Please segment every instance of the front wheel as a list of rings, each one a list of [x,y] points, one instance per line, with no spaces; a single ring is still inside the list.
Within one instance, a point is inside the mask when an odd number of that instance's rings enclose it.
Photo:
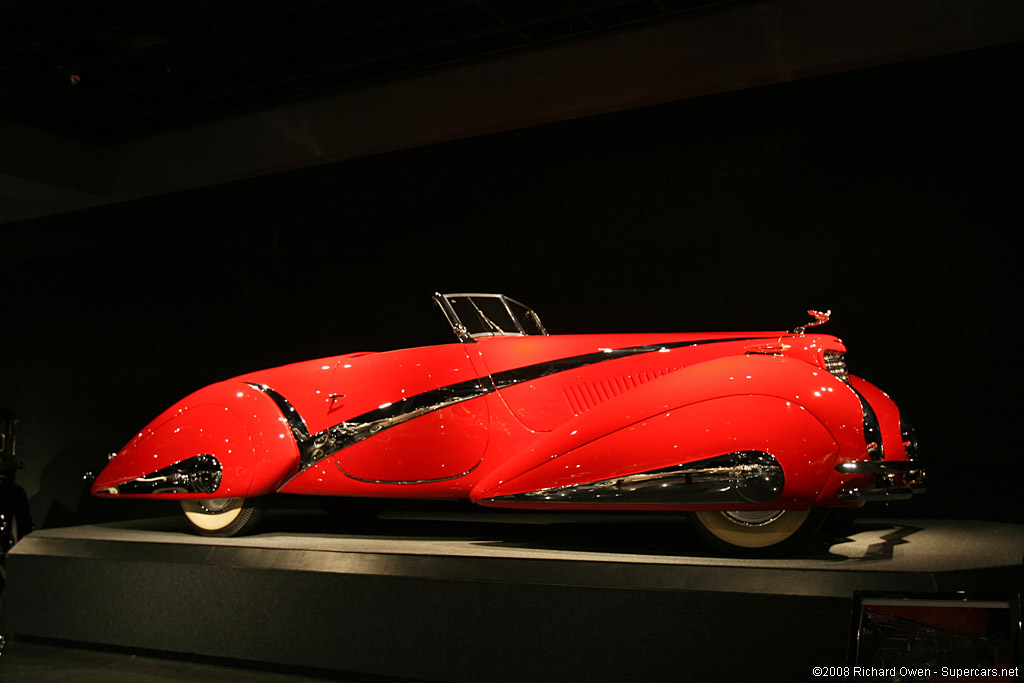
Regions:
[[[181,504],[187,524],[193,532],[203,536],[224,537],[240,535],[251,531],[257,524],[262,515],[263,505],[263,498],[220,498],[214,499],[182,500]]]
[[[792,549],[808,541],[820,528],[828,511],[821,509],[803,510],[735,511],[698,511],[691,513],[695,529],[700,537],[714,547],[732,554],[753,556],[775,554]]]

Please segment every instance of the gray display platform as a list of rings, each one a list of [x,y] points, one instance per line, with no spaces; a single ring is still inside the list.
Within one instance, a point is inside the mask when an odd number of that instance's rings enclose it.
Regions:
[[[948,520],[867,520],[855,523],[847,536],[787,559],[743,560],[717,557],[703,548],[678,516],[634,517],[626,515],[567,515],[544,513],[392,511],[355,530],[332,531],[326,517],[307,510],[272,512],[259,535],[213,540],[187,535],[177,518],[41,530],[23,539],[9,555],[4,631],[11,637],[30,637],[436,681],[607,680],[734,680],[747,677],[805,679],[814,666],[843,665],[847,654],[851,600],[855,590],[1008,593],[1024,588],[1024,525]]]

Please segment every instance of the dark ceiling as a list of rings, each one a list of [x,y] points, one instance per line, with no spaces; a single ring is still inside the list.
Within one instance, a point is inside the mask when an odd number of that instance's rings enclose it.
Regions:
[[[110,144],[228,116],[494,58],[507,54],[629,29],[743,3],[700,0],[264,0],[230,3],[196,0],[74,2],[62,0],[20,0],[3,3],[0,18],[0,117],[88,142]]]

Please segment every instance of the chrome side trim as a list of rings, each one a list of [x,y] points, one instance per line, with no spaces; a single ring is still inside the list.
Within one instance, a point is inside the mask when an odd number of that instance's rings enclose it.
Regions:
[[[199,454],[133,480],[96,492],[102,495],[141,494],[165,492],[186,493],[214,493],[220,486],[223,468],[220,463],[213,455]]]
[[[593,364],[630,356],[658,352],[663,352],[678,348],[737,341],[748,341],[766,337],[746,337],[744,338],[710,339],[620,348],[616,349],[603,349],[596,352],[563,358],[539,363],[492,374],[491,377],[496,388],[500,389],[526,381],[530,381],[549,375]]]
[[[311,436],[304,420],[295,408],[283,396],[266,385],[257,384],[250,382],[245,382],[250,386],[264,393],[272,399],[284,418],[297,442],[302,443],[309,440]]]
[[[300,451],[300,462],[299,473],[327,457],[380,432],[426,414],[492,392],[493,388],[478,378],[440,388],[383,405],[378,408],[314,434],[310,434],[302,417],[285,398],[267,386],[248,383],[253,387],[265,393],[274,400],[290,427]]]
[[[762,451],[742,451],[647,472],[580,484],[488,498],[484,502],[615,503],[643,504],[679,504],[766,503],[778,497],[784,488],[785,479],[783,469],[773,455]]]
[[[409,485],[433,483],[448,481],[460,478],[471,473],[479,466],[480,462],[478,462],[469,469],[461,473],[445,477],[433,479],[413,480],[374,480],[357,477],[345,471],[339,464],[338,469],[346,476],[355,480],[367,483],[380,484]]]

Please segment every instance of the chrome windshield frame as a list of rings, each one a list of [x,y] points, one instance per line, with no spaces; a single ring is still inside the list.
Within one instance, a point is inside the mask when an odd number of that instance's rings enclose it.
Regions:
[[[433,299],[441,309],[458,340],[467,343],[474,343],[478,337],[511,336],[529,336],[534,333],[526,332],[527,328],[520,316],[526,316],[531,324],[539,330],[541,336],[549,334],[534,310],[522,303],[502,294],[490,293],[444,293],[434,292]],[[457,314],[451,300],[466,297],[481,318],[491,329],[473,333]],[[474,299],[497,299],[515,326],[516,330],[506,330],[492,320],[481,310]],[[521,315],[512,309],[514,304],[522,311]]]

